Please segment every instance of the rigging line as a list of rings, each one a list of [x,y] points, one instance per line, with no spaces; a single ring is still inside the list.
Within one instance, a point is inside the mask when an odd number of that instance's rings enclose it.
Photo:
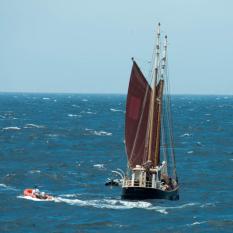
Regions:
[[[166,98],[164,98],[163,103],[164,101],[162,113],[162,117],[161,120],[162,120],[161,124],[162,134],[161,132],[162,137],[163,153],[164,160],[166,161],[166,174],[168,174],[167,168],[168,162],[168,155],[167,146],[166,131],[165,133],[166,129],[166,123],[165,125],[166,121]],[[166,95],[167,94],[166,91],[166,87],[164,90],[164,94]]]
[[[173,170],[174,172],[174,177],[178,183],[178,180],[176,168],[175,154],[174,145],[173,128],[173,121],[171,111],[171,100],[169,95],[168,97],[168,113],[169,113],[168,115],[169,119],[168,123],[169,123],[170,134],[171,150],[172,156],[171,154],[174,170]],[[167,60],[167,64],[166,75],[168,82],[168,89],[169,87],[169,77],[168,62],[168,58]]]

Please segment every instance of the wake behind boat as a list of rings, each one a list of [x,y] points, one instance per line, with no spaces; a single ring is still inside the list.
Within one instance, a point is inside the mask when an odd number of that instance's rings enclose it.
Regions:
[[[157,32],[157,41],[155,47],[155,54],[153,54],[153,62],[150,76],[151,78],[151,85],[147,81],[136,62],[132,59],[133,63],[129,85],[126,107],[125,130],[125,141],[128,160],[128,168],[126,174],[123,178],[122,187],[122,199],[164,199],[175,200],[179,199],[179,191],[178,180],[176,170],[174,149],[172,131],[172,126],[170,106],[170,97],[168,93],[167,50],[167,36],[165,36],[164,43],[164,49],[162,57],[160,54],[160,23]]]

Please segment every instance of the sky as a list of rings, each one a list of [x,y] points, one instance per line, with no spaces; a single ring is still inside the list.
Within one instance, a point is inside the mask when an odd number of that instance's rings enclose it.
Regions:
[[[155,39],[155,30],[157,23],[161,23],[163,34],[168,34],[169,73],[171,94],[233,94],[233,0],[227,0],[127,0],[82,0],[0,0],[0,92],[56,92],[79,93],[127,93],[130,72],[132,63],[131,58],[133,56],[147,76],[149,69],[149,64]]]

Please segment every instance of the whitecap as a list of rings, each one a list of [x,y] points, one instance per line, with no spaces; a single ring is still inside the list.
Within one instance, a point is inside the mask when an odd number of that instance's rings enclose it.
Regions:
[[[14,127],[6,127],[2,129],[4,130],[20,130],[22,129],[16,126]]]
[[[41,98],[44,100],[50,100],[50,98],[46,97]]]
[[[100,168],[100,169],[104,168],[104,164],[96,164],[94,165],[93,166],[93,167]]]
[[[57,137],[59,136],[56,134],[49,134],[46,136],[50,137],[54,137],[52,138]]]
[[[192,135],[189,133],[185,133],[179,136],[182,137],[188,137]]]
[[[88,131],[92,134],[98,136],[110,136],[113,134],[111,132],[107,132],[102,130],[98,131],[91,129],[85,128],[85,131]]]
[[[79,108],[80,108],[80,106],[73,104],[72,107]]]
[[[26,124],[24,128],[44,128],[46,127],[42,125],[30,124]]]
[[[30,174],[41,173],[41,171],[39,170],[30,170],[29,172]]]
[[[188,151],[187,154],[193,154],[195,152],[193,151]]]
[[[83,102],[87,102],[89,100],[86,99],[82,99]]]
[[[73,114],[68,114],[68,117],[81,117],[81,115]]]
[[[188,226],[200,225],[201,224],[207,223],[207,221],[202,221],[200,222],[196,221],[198,222],[194,222],[190,224],[185,224]]]
[[[120,109],[118,109],[110,108],[110,111],[115,112],[126,112]]]
[[[102,131],[94,131],[93,134],[99,136],[111,136],[112,134],[112,133],[104,131],[100,130]]]
[[[18,189],[12,187],[4,184],[0,184],[0,188],[2,188],[6,190],[12,190],[17,191]]]

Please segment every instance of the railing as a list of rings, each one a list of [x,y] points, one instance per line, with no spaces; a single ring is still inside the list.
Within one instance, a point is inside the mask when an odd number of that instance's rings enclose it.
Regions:
[[[138,180],[134,180],[134,183],[133,180],[127,179],[128,180],[124,180],[123,185],[123,186],[132,187],[152,187],[152,183],[151,181],[141,182],[141,186],[140,183],[140,181]]]

